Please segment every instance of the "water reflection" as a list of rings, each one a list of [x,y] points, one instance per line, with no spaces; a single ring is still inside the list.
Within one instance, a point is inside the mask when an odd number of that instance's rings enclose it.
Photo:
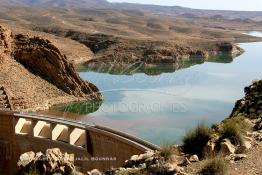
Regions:
[[[240,55],[236,55],[228,54],[224,53],[219,55],[210,57],[206,60],[204,58],[196,57],[192,57],[186,60],[182,60],[172,64],[146,64],[142,62],[135,62],[135,63],[123,66],[124,65],[113,65],[101,63],[100,62],[88,64],[89,65],[81,65],[77,67],[77,68],[80,73],[83,72],[90,72],[90,71],[98,73],[107,73],[113,75],[131,75],[139,73],[143,73],[150,76],[156,76],[160,75],[164,73],[172,73],[178,70],[188,68],[195,65],[202,64],[206,61],[208,62],[225,63],[231,63],[235,57],[239,56]]]
[[[64,113],[63,115],[70,115],[70,113],[76,114],[79,115],[83,115],[96,112],[99,108],[101,106],[102,102],[98,101],[85,101],[81,102],[78,102],[66,104],[56,105],[52,107],[51,107],[50,111],[60,111]]]
[[[83,122],[108,126],[119,130],[133,134],[159,145],[164,142],[169,141],[179,141],[184,132],[194,126],[199,122],[205,121],[208,124],[219,122],[230,114],[236,100],[240,99],[244,94],[242,89],[254,79],[262,78],[262,70],[261,72],[262,61],[261,57],[262,53],[262,43],[245,43],[240,46],[247,51],[235,59],[231,56],[220,55],[219,57],[214,57],[207,60],[193,58],[180,64],[174,65],[164,65],[150,66],[146,65],[138,66],[137,64],[133,65],[129,69],[118,67],[109,67],[103,66],[98,69],[94,67],[83,67],[79,68],[79,73],[82,78],[91,82],[98,86],[103,95],[105,100],[97,111],[86,115],[80,115],[74,118]]]
[[[150,65],[139,62],[125,66],[118,66],[101,64],[97,64],[82,66],[84,65],[78,67],[78,71],[83,73],[90,72],[102,73],[103,77],[97,77],[101,84],[102,78],[103,78],[103,86],[102,92],[106,101],[105,103],[116,103],[120,101],[125,97],[124,93],[127,91],[142,91],[146,89],[147,91],[151,91],[151,93],[157,93],[168,96],[177,95],[178,92],[174,93],[170,93],[159,90],[150,90],[150,88],[157,88],[166,87],[174,81],[176,81],[176,85],[181,84],[185,85],[186,78],[183,81],[173,78],[162,76],[158,78],[154,78],[165,73],[173,73],[178,70],[188,68],[195,65],[202,64],[206,61],[210,62],[223,63],[231,63],[233,60],[233,56],[226,54],[222,54],[217,56],[211,57],[207,60],[200,58],[193,57],[188,60],[179,61],[178,63],[174,64],[166,64]],[[58,111],[62,112],[63,116],[70,116],[73,112],[74,114],[83,115],[93,113],[98,110],[102,103],[100,102],[78,102],[76,103],[57,105],[51,108],[50,111]],[[139,83],[132,84],[132,82],[138,82],[138,80],[128,78],[124,77],[117,77],[118,80],[110,81],[112,79],[108,77],[104,76],[104,74],[113,75],[129,75],[137,74],[142,73],[149,76],[155,76],[151,82],[146,75],[143,80],[139,78]],[[116,109],[134,108],[133,109],[141,108],[141,106],[136,106],[133,104],[120,104],[122,105],[112,107]],[[108,109],[103,108],[104,113],[106,112],[110,112],[111,105]],[[152,108],[161,108],[154,103],[154,105],[152,103]],[[187,89],[184,85],[183,93]],[[151,109],[142,109],[145,111],[149,111]],[[195,76],[187,76],[192,79]],[[112,81],[114,85],[113,89],[111,85]],[[106,82],[109,86],[107,87]]]

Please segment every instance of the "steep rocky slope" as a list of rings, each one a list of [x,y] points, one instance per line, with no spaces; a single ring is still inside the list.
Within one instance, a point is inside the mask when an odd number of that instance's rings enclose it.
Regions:
[[[245,97],[244,97],[236,102],[235,106],[231,115],[231,117],[242,116],[249,118],[262,118],[262,80],[256,80],[250,86],[245,88]]]
[[[11,31],[0,26],[0,83],[2,96],[0,100],[3,104],[7,104],[7,99],[9,105],[2,105],[2,109],[6,106],[6,109],[17,110],[26,110],[24,111],[33,110],[46,109],[52,105],[60,103],[65,103],[82,100],[101,100],[102,97],[97,87],[90,83],[86,82],[81,79],[72,65],[68,61],[65,55],[62,55],[58,49],[48,41],[37,37],[31,38],[24,35],[13,35]]]

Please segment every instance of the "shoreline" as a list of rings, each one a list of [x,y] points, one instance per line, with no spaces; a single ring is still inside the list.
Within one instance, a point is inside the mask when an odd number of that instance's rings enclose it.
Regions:
[[[92,67],[90,64],[99,65],[102,63],[105,65],[110,64],[108,65],[126,66],[132,64],[135,62],[140,61],[144,64],[144,66],[149,68],[156,67],[160,64],[169,64],[177,66],[179,61],[189,61],[191,57],[195,57],[195,59],[206,61],[211,57],[216,56],[221,54],[221,52],[226,53],[234,57],[241,54],[245,51],[235,44],[224,42],[219,43],[218,45],[216,41],[214,47],[213,45],[213,50],[206,51],[204,50],[193,50],[187,47],[179,46],[175,44],[174,46],[176,49],[178,46],[178,50],[173,51],[167,50],[161,45],[160,50],[156,48],[145,52],[146,48],[142,49],[143,54],[145,57],[140,60],[132,53],[130,56],[128,51],[127,56],[123,61],[123,62],[114,60],[115,58],[112,58],[114,61],[110,60],[111,58],[107,59],[104,60],[100,58],[95,58],[100,54],[105,55],[101,57],[106,57],[107,51],[102,49],[101,53],[99,52],[93,56],[96,57],[92,59],[89,56],[89,61],[81,61],[74,65],[75,67],[83,65],[88,65]],[[66,104],[70,103],[75,102],[85,101],[85,98],[76,98],[72,96],[66,94],[61,96],[53,97],[47,100],[43,104],[40,103],[31,108],[23,109],[20,110],[31,111],[48,110],[52,106],[62,104]],[[123,44],[122,42],[126,40],[120,39],[120,41],[116,41],[120,38],[114,38],[112,42],[114,41],[117,43]],[[113,51],[116,48],[112,48],[109,47],[109,56],[112,49]],[[144,42],[152,42],[152,44],[157,44],[152,41],[142,41]],[[135,42],[135,46],[130,45],[132,49],[132,47],[138,47]],[[162,43],[165,45],[170,45],[170,43]],[[128,46],[126,49],[130,49]],[[142,54],[138,52],[138,55]],[[109,38],[110,42],[112,39]],[[146,52],[147,56],[144,55]],[[104,46],[107,48],[109,46]],[[174,47],[169,48],[170,49]]]

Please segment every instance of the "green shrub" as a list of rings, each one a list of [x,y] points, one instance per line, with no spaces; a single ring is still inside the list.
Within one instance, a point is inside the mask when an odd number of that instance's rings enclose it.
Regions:
[[[202,124],[200,124],[193,130],[189,130],[191,131],[187,132],[183,139],[183,143],[182,147],[184,152],[188,154],[197,154],[201,159],[204,155],[204,148],[211,137],[212,131],[211,129],[207,127]]]
[[[228,122],[223,125],[223,128],[221,132],[221,140],[227,138],[231,140],[234,145],[238,145],[243,143],[243,138],[242,134],[238,125],[232,122]]]
[[[221,139],[225,139],[226,138],[230,139],[233,143],[233,144],[237,145],[241,145],[243,142],[243,133],[246,131],[251,130],[251,126],[249,122],[246,121],[244,117],[236,117],[232,118],[225,120],[221,131],[220,130],[221,138]]]
[[[219,125],[217,124],[212,124],[211,127],[211,129],[215,130],[213,131],[218,131],[219,129]]]
[[[250,131],[252,127],[250,123],[248,122],[247,121],[245,117],[235,117],[228,119],[224,121],[225,124],[229,123],[233,123],[237,125],[241,132]]]
[[[162,156],[165,160],[169,160],[171,156],[173,153],[173,149],[171,145],[165,144],[161,146],[160,151],[160,156]]]
[[[224,157],[217,155],[219,156],[216,156],[208,160],[207,161],[202,169],[200,173],[203,175],[226,175],[228,170],[227,166],[227,162],[222,158]]]

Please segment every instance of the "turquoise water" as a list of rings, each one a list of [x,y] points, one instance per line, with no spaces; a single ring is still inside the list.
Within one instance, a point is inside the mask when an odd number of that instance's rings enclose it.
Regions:
[[[98,68],[79,68],[79,73],[82,78],[91,82],[98,86],[102,93],[105,99],[100,108],[96,111],[90,114],[81,116],[78,120],[107,126],[135,135],[159,145],[166,143],[180,143],[182,134],[183,136],[185,131],[193,127],[198,123],[203,122],[208,125],[221,121],[231,113],[234,103],[244,95],[243,88],[250,84],[253,79],[262,79],[262,43],[246,43],[244,44],[239,44],[246,52],[235,58],[224,56],[213,58],[207,62],[203,62],[203,60],[193,60],[179,64],[180,65],[149,67],[138,67],[133,65],[127,68],[111,67],[110,69],[106,67]]]

